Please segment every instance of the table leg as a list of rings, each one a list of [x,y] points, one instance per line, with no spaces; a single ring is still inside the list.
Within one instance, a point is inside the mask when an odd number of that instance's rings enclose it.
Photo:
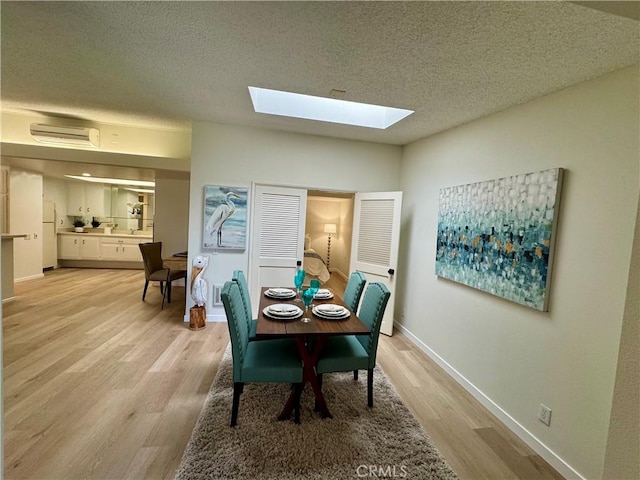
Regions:
[[[320,354],[326,342],[326,337],[320,336],[315,339],[312,352],[309,352],[303,337],[296,337],[296,343],[303,365],[303,374],[302,389],[305,386],[307,381],[311,384],[315,397],[315,403],[323,418],[332,418],[328,408],[316,375],[315,368]],[[284,420],[290,418],[295,402],[295,392],[292,391],[283,410],[277,419]]]

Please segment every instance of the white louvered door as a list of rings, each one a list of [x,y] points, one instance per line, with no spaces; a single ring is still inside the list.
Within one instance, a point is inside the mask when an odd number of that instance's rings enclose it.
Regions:
[[[362,271],[367,278],[367,282],[381,282],[389,288],[391,295],[386,308],[380,332],[390,336],[393,332],[395,293],[395,273],[397,266],[400,230],[402,192],[378,192],[374,193],[359,193],[355,195],[354,218],[350,271]]]
[[[263,185],[255,185],[253,195],[254,202],[253,215],[251,256],[249,272],[249,281],[254,319],[257,312],[261,287],[266,286],[292,286],[298,260],[303,261],[303,255],[306,214],[307,190]]]

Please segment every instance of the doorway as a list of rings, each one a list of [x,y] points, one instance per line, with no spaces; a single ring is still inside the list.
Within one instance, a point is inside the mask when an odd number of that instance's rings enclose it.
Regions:
[[[311,255],[319,257],[331,276],[337,275],[346,281],[349,274],[353,225],[354,193],[334,192],[315,190],[308,190],[305,229],[305,261],[309,266],[308,270],[315,276],[319,277],[324,284],[328,279],[326,274],[320,270],[319,262],[313,263]]]

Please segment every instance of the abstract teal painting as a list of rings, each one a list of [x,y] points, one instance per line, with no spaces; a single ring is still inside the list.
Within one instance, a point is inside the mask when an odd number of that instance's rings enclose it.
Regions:
[[[439,199],[438,230],[435,272],[437,276],[458,282],[541,311],[548,311],[548,305],[554,240],[557,227],[558,206],[562,182],[563,168],[552,169],[441,189]]]

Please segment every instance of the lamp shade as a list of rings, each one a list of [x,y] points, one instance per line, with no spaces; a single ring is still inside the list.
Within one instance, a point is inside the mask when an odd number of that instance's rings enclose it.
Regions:
[[[324,233],[330,233],[328,234],[336,233],[337,231],[337,229],[336,224],[332,224],[331,223],[327,224],[324,224]]]

